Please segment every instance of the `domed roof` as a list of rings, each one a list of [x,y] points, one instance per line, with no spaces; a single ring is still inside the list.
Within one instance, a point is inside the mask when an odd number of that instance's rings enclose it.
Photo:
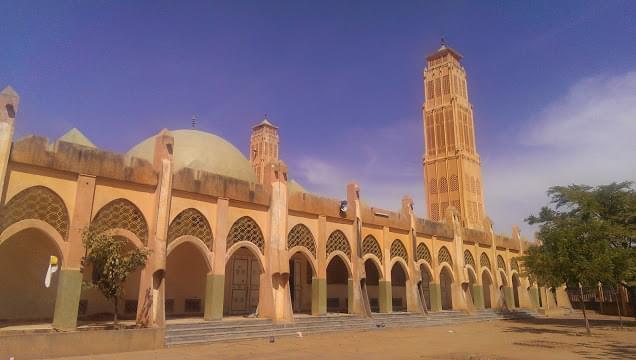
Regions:
[[[224,139],[214,134],[202,131],[190,129],[170,130],[170,134],[174,137],[174,151],[173,155],[174,165],[174,173],[186,167],[251,182],[256,182],[256,178],[250,163],[236,147]],[[155,139],[153,135],[135,146],[127,154],[131,156],[147,160],[153,162]]]

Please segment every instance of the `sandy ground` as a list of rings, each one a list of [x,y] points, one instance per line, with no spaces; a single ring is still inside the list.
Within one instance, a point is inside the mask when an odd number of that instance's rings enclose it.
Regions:
[[[390,329],[365,332],[344,332],[298,337],[277,338],[273,344],[267,339],[205,345],[178,347],[158,350],[117,354],[74,357],[68,359],[93,359],[97,360],[116,359],[154,360],[173,359],[185,360],[204,359],[425,359],[452,360],[575,359],[636,359],[636,323],[633,319],[627,322],[624,330],[618,330],[616,318],[597,316],[593,323],[593,336],[584,336],[585,332],[579,314],[564,317],[528,320],[478,322],[460,325],[420,328]]]

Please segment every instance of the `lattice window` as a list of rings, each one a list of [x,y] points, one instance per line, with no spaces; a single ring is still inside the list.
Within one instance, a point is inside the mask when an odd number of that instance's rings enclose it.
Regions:
[[[447,193],[448,191],[448,184],[445,176],[440,179],[440,193]]]
[[[469,250],[465,250],[464,253],[464,264],[466,265],[470,265],[474,268],[476,267],[474,258]]]
[[[421,243],[417,245],[416,252],[416,256],[418,261],[422,259],[426,261],[429,265],[432,263],[432,257],[430,252],[428,248],[424,243]]]
[[[458,183],[458,179],[457,175],[451,175],[450,178],[450,182],[449,187],[451,192],[458,191],[459,187]]]
[[[256,222],[252,218],[245,216],[238,219],[232,226],[228,234],[226,243],[228,249],[234,244],[240,241],[248,241],[257,246],[262,253],[264,253],[264,238],[260,228]]]
[[[300,246],[304,247],[311,252],[311,254],[316,258],[316,251],[315,240],[311,232],[305,225],[301,224],[296,224],[291,230],[288,235],[288,250],[296,246]]]
[[[376,256],[377,256],[381,263],[383,262],[383,258],[382,251],[377,241],[373,236],[369,235],[364,239],[364,240],[362,244],[362,251],[363,255],[366,254],[372,254]]]
[[[520,270],[517,258],[512,258],[511,263],[511,269],[516,270],[518,272],[520,272]]]
[[[446,214],[447,208],[448,210],[449,203],[447,202],[443,202],[441,203],[440,214],[440,218],[443,218]]]
[[[498,268],[504,269],[505,272],[506,268],[507,270],[505,262],[502,256],[500,255],[498,255],[497,258],[497,264]]]
[[[46,187],[40,186],[34,186],[20,192],[16,195],[4,206],[0,208],[0,233],[16,222],[28,219],[36,219],[41,220],[47,223],[57,230],[63,239],[67,239],[69,226],[69,215],[62,199],[55,193]]]
[[[439,213],[439,204],[435,203],[434,203],[432,204],[431,205],[431,218],[435,221],[439,221],[440,218]]]
[[[128,230],[137,236],[142,243],[147,244],[148,228],[144,217],[140,210],[131,202],[125,199],[116,199],[107,204],[99,210],[91,224],[91,230],[101,233],[110,230],[118,228]]]
[[[395,257],[400,257],[408,263],[408,256],[407,251],[403,243],[398,239],[394,240],[391,246],[390,251],[391,259]]]
[[[491,269],[491,264],[489,258],[486,253],[482,253],[480,257],[480,266],[485,267],[486,267],[489,269]]]
[[[435,178],[434,178],[430,180],[430,190],[431,194],[437,194],[437,182]]]
[[[333,251],[339,250],[343,252],[347,255],[350,260],[351,258],[351,248],[347,239],[343,232],[339,230],[334,230],[329,237],[326,246],[326,253],[328,257]]]
[[[204,215],[196,209],[190,208],[184,210],[175,217],[171,223],[168,230],[167,243],[169,243],[181,236],[186,235],[190,235],[198,238],[206,244],[210,250],[212,250],[213,242],[213,237],[210,225]]]
[[[451,255],[448,249],[444,246],[439,250],[438,255],[438,261],[440,264],[444,262],[445,262],[452,266],[453,264]]]
[[[478,178],[476,181],[476,193],[479,194],[481,193],[481,186],[480,181]]]
[[[476,193],[476,187],[475,178],[471,176],[470,179],[470,186],[471,192]]]

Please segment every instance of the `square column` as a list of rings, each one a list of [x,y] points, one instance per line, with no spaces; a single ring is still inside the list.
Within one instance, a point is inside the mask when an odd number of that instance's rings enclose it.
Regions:
[[[476,309],[483,309],[485,308],[484,303],[484,296],[483,289],[482,285],[474,284],[472,286],[472,290],[474,301],[474,305]]]
[[[514,298],[513,291],[512,287],[508,286],[503,286],[503,290],[504,300],[507,308],[509,309],[513,309],[514,307]]]
[[[392,313],[392,285],[391,281],[379,280],[378,288],[379,296],[379,311],[382,313]]]
[[[431,303],[430,306],[430,310],[434,312],[438,312],[442,310],[441,288],[440,283],[432,282],[429,283],[430,299]]]
[[[327,282],[325,278],[312,277],[312,315],[325,315],[327,312]]]
[[[72,330],[76,328],[77,324],[79,301],[81,293],[83,276],[82,272],[78,269],[62,269],[59,274],[57,291],[53,321],[53,328],[64,330]]]
[[[224,274],[207,274],[206,279],[206,292],[204,314],[204,320],[221,320],[223,316],[224,286],[225,278]]]

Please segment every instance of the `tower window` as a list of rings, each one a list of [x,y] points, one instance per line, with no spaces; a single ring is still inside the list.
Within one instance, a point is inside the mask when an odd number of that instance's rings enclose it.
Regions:
[[[446,177],[442,177],[440,180],[440,193],[447,193],[448,191],[448,187]]]
[[[440,204],[434,203],[432,204],[431,205],[431,218],[435,221],[439,221],[440,217],[439,216],[439,205]]]
[[[450,180],[450,190],[451,192],[458,191],[459,188],[458,183],[458,179],[457,175],[451,175]],[[459,206],[458,209],[459,211]]]
[[[432,178],[430,182],[430,190],[431,194],[437,194],[437,182],[435,178]]]
[[[445,94],[449,94],[450,92],[450,83],[449,76],[447,75],[445,75],[443,79],[443,93]]]

